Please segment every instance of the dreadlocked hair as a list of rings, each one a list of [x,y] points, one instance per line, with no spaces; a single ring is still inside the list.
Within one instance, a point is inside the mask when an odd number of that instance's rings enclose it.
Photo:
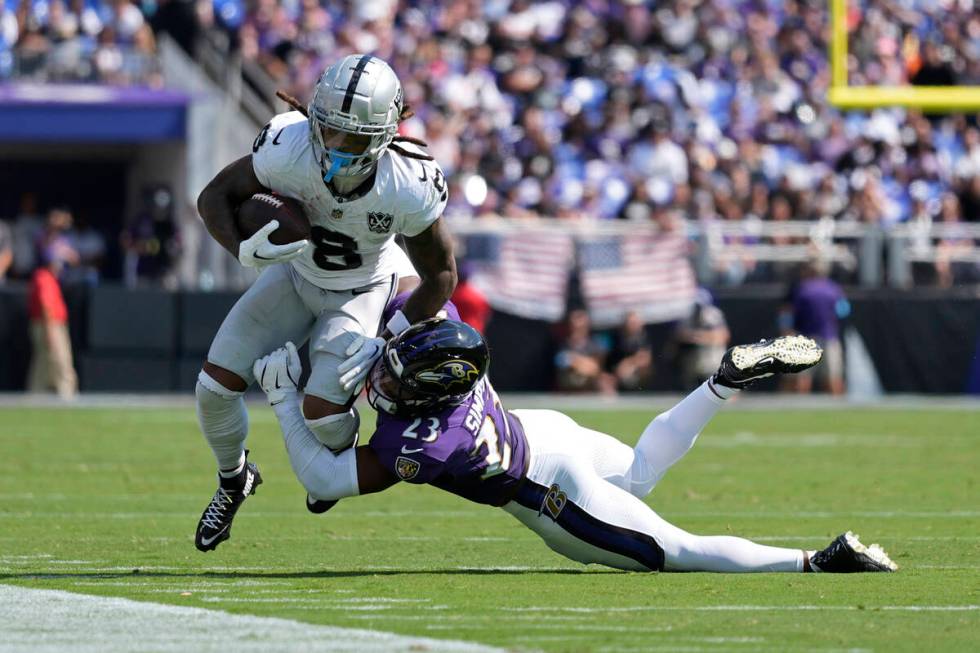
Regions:
[[[428,144],[423,140],[407,136],[397,135],[393,138],[392,144],[388,148],[407,158],[425,161],[434,161],[433,157],[429,155],[410,151],[397,144],[402,142],[411,144],[422,147],[428,147]],[[399,115],[399,123],[413,116],[414,112],[409,104],[404,104]]]
[[[408,143],[422,147],[428,147],[428,144],[423,140],[407,136],[397,135],[392,139],[392,143],[388,148],[405,157],[425,161],[434,161],[433,157],[429,155],[410,151],[398,145],[397,143]],[[292,108],[308,118],[309,116],[307,107],[302,104],[294,97],[282,90],[276,90],[276,96]],[[399,115],[399,122],[403,121],[413,116],[414,112],[409,105],[404,104]]]

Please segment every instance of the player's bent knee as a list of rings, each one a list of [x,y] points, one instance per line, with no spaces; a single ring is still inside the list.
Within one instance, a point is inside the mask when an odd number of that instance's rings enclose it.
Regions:
[[[360,424],[359,412],[353,407],[348,408],[318,399],[318,403],[314,403],[313,408],[308,410],[307,401],[318,398],[308,396],[304,399],[303,410],[304,418],[307,426],[320,442],[335,452],[344,450],[355,444]],[[325,403],[330,412],[326,412],[324,405]]]
[[[302,405],[302,412],[304,417],[308,420],[315,420],[334,415],[343,414],[348,410],[348,406],[333,402],[311,394],[309,394],[309,385],[308,383],[307,393],[304,397]]]
[[[206,369],[202,369],[198,376],[195,392],[199,404],[215,400],[232,400],[242,396],[245,388],[238,390],[233,389],[218,379]],[[238,377],[232,373],[228,372],[228,374]]]
[[[245,391],[248,387],[248,383],[238,375],[233,372],[208,361],[206,361],[202,367],[201,374],[205,375],[212,381],[223,389],[228,391],[240,393]]]

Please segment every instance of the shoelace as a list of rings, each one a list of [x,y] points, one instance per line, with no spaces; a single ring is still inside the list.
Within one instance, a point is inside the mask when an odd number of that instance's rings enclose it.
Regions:
[[[202,520],[205,527],[213,529],[220,528],[224,517],[225,505],[231,505],[235,502],[230,493],[223,488],[219,487],[206,510]]]

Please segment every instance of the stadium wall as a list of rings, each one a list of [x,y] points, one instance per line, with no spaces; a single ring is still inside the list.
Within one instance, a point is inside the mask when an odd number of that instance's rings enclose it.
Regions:
[[[119,287],[105,286],[92,289],[80,287],[66,289],[76,364],[83,392],[190,392],[212,336],[238,295],[234,293],[169,292],[161,290],[127,290]],[[849,292],[853,311],[848,323],[861,337],[886,392],[943,394],[980,393],[980,366],[977,362],[980,345],[980,299],[971,293],[915,291],[869,292],[853,289]],[[493,379],[501,391],[548,391],[552,387],[555,341],[553,324],[497,312],[488,326],[487,336],[494,353]],[[0,287],[0,379],[0,391],[23,390],[30,357],[25,286]],[[773,333],[783,291],[777,288],[736,289],[719,294],[717,300],[727,317],[734,342],[751,341]],[[671,325],[649,326],[658,369],[650,391],[679,391],[669,358]],[[761,389],[775,389],[773,382]]]

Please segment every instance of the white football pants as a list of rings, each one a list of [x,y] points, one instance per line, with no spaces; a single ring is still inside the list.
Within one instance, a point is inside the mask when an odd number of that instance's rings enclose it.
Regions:
[[[635,449],[610,436],[581,426],[562,413],[548,410],[513,410],[524,427],[531,452],[526,480],[515,498],[503,508],[541,536],[549,547],[572,560],[636,571],[803,572],[803,551],[771,547],[730,536],[708,537],[693,535],[667,522],[642,501],[671,466],[690,449],[702,429],[724,403],[704,384],[675,406],[652,421],[644,431]]]

